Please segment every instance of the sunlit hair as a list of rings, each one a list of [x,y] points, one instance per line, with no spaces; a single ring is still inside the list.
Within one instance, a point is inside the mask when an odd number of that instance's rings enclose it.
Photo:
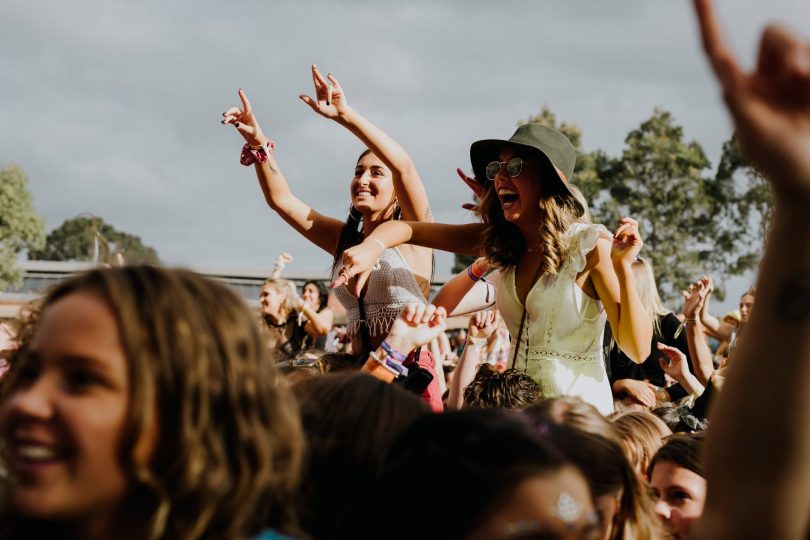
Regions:
[[[261,289],[263,289],[268,286],[281,295],[282,295],[283,299],[280,304],[278,317],[282,320],[286,320],[294,310],[293,300],[296,295],[296,291],[295,284],[291,281],[285,279],[271,278],[263,282]]]
[[[253,315],[241,299],[225,285],[184,270],[171,270],[148,266],[131,266],[89,271],[59,283],[44,299],[41,311],[73,293],[95,294],[107,303],[115,317],[127,363],[130,393],[128,412],[118,456],[131,485],[124,506],[134,537],[153,539],[249,538],[268,525],[282,531],[296,532],[295,519],[290,499],[298,484],[303,443],[302,431],[294,401],[285,386],[277,384],[278,376],[254,322]],[[31,341],[25,341],[15,359],[1,399],[8,400],[26,383],[23,377],[29,358],[26,353]],[[136,464],[133,453],[137,443],[149,433],[157,433],[154,451],[147,465]]]
[[[561,396],[540,401],[526,408],[524,412],[537,421],[546,421],[570,426],[589,433],[594,433],[619,443],[622,442],[613,426],[594,406],[577,397],[571,396]]]
[[[480,366],[474,379],[464,390],[464,407],[514,409],[521,409],[537,401],[540,397],[540,387],[533,379],[524,372],[514,369],[508,369],[501,373],[492,365],[485,363]]]
[[[582,216],[577,221],[588,224],[592,224],[593,223],[591,214],[589,209],[589,205],[583,193],[576,185],[572,184],[568,184],[568,188],[576,199],[580,204],[582,206],[583,212]]]
[[[609,527],[611,532],[608,538],[615,540],[631,539],[638,540],[657,540],[664,537],[661,525],[655,514],[652,501],[642,481],[635,473],[620,443],[597,434],[584,431],[565,424],[553,424],[539,427],[549,442],[583,471],[590,487],[593,499],[608,495],[613,496],[618,494],[619,507]],[[608,526],[604,524],[606,531]]]
[[[644,309],[653,325],[653,329],[654,335],[661,335],[660,321],[661,317],[672,312],[663,305],[658,291],[652,266],[648,259],[639,256],[632,264],[632,269],[638,295]]]
[[[542,188],[539,204],[542,216],[539,225],[541,241],[541,274],[557,275],[568,254],[568,241],[566,234],[572,224],[579,220],[579,205],[575,197],[567,193],[546,194]],[[501,269],[516,265],[527,249],[527,244],[517,225],[505,220],[501,202],[494,187],[494,182],[490,182],[489,187],[480,202],[479,213],[485,226],[482,237],[485,255],[494,265]],[[530,156],[540,167],[540,177],[533,180],[539,182],[558,174],[551,165]]]
[[[755,298],[756,296],[756,287],[751,286],[753,287],[749,287],[749,289],[742,294],[740,298],[741,299],[746,296],[751,296]]]
[[[611,419],[614,427],[623,441],[628,458],[636,471],[645,476],[654,455],[663,444],[663,439],[673,433],[664,421],[647,411],[629,411],[613,415]]]

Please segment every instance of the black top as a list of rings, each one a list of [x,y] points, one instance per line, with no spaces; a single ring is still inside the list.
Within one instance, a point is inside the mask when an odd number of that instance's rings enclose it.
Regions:
[[[656,343],[660,342],[677,348],[686,355],[689,370],[694,373],[689,355],[687,338],[683,330],[677,338],[673,337],[681,323],[672,312],[659,317],[660,327],[660,333],[656,333],[653,337],[650,356],[642,363],[638,364],[624,354],[615,343],[610,347],[611,334],[610,325],[606,325],[604,346],[608,350],[607,359],[608,376],[611,385],[617,380],[624,379],[647,380],[652,384],[661,387],[666,387],[665,375],[659,364],[659,358],[667,359],[664,354],[657,349]]]

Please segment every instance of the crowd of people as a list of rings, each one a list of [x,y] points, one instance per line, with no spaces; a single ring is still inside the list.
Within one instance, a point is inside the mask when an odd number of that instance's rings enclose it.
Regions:
[[[510,138],[476,141],[470,147],[473,176],[460,175],[478,196],[475,224],[435,224],[421,179],[405,148],[350,107],[339,81],[311,66],[316,96],[301,98],[312,110],[350,130],[366,147],[355,163],[348,216],[342,220],[322,215],[294,196],[244,92],[223,117],[245,140],[240,162],[254,168],[267,203],[289,225],[333,257],[332,274],[298,289],[281,275],[291,256],[283,253],[260,293],[258,314],[225,285],[184,270],[138,265],[96,269],[64,280],[22,312],[8,340],[0,383],[0,538],[244,539],[331,538],[544,539],[800,539],[810,534],[810,232],[810,46],[778,25],[765,30],[755,71],[742,71],[725,42],[709,0],[694,0],[703,43],[747,156],[769,180],[777,203],[757,284],[741,296],[739,310],[717,317],[709,309],[714,283],[702,275],[684,289],[682,309],[671,310],[661,299],[637,222],[626,216],[612,231],[591,221],[586,200],[571,182],[577,153],[564,134],[539,124],[522,125]],[[429,299],[434,248],[475,255],[475,261]],[[345,340],[338,338],[326,282],[346,311]],[[468,314],[468,328],[448,334],[447,316]]]

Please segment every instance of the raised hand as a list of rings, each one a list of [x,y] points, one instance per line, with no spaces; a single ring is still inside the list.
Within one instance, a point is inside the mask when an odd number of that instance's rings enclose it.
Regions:
[[[344,92],[336,78],[329,73],[325,79],[322,75],[314,63],[311,67],[316,98],[314,99],[307,95],[302,94],[298,97],[307,104],[317,113],[329,119],[338,119],[347,111],[348,106]]]
[[[457,168],[456,172],[463,182],[472,190],[474,194],[479,200],[483,198],[486,190],[474,177],[468,177],[461,168]],[[461,204],[464,209],[476,212],[479,206],[478,204],[469,203]]]
[[[398,350],[404,354],[413,350],[419,346],[427,344],[441,334],[446,328],[446,318],[447,314],[443,307],[437,307],[431,304],[426,305],[421,303],[407,305],[394,322],[386,339]]]
[[[243,89],[239,89],[238,94],[242,103],[242,108],[234,107],[226,111],[222,114],[223,118],[221,124],[233,124],[249,145],[253,146],[257,146],[266,144],[267,140],[254,116],[251,106]]]
[[[685,354],[675,347],[669,346],[659,342],[656,347],[666,356],[667,360],[659,358],[659,364],[664,372],[678,382],[682,382],[689,373],[688,365]]]
[[[739,66],[721,32],[710,0],[694,0],[699,22],[704,49],[723,91],[724,98],[737,126],[737,134],[745,155],[771,180],[777,192],[804,204],[810,199],[810,45],[783,27],[775,25],[768,26],[762,35],[757,66],[753,72],[747,74]]]
[[[470,337],[477,338],[484,338],[488,339],[498,328],[498,312],[496,308],[491,310],[482,310],[475,313],[470,319],[468,325],[468,333]]]
[[[348,285],[352,277],[357,276],[353,293],[359,297],[360,292],[370,276],[370,272],[372,271],[384,250],[384,246],[380,240],[375,237],[368,237],[362,243],[347,249],[343,252],[342,261],[343,267],[338,276],[330,285],[333,289],[343,285]]]
[[[699,280],[694,283],[689,285],[688,291],[683,291],[682,296],[684,300],[684,314],[687,319],[694,319],[700,311],[704,303],[708,290],[704,281]]]
[[[613,242],[611,252],[611,259],[614,265],[621,264],[631,264],[637,257],[643,246],[643,241],[638,229],[638,222],[631,218],[625,217],[620,220],[619,225],[613,237]]]

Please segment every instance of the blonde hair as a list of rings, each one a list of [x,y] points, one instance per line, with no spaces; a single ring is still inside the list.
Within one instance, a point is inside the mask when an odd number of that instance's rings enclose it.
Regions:
[[[653,324],[653,329],[654,335],[660,335],[661,331],[660,324],[660,317],[672,312],[664,306],[658,291],[652,266],[648,259],[639,256],[632,264],[633,274],[639,298],[650,320]]]
[[[654,455],[663,444],[663,439],[673,434],[671,429],[658,417],[647,411],[627,411],[610,416],[610,418],[616,431],[622,440],[629,460],[635,469],[645,476]]]
[[[44,299],[41,310],[76,292],[95,294],[107,303],[115,317],[127,363],[130,384],[129,409],[120,450],[120,461],[131,482],[125,511],[136,515],[135,537],[154,539],[241,538],[253,536],[268,525],[289,533],[297,531],[291,500],[299,481],[303,448],[302,429],[294,401],[285,386],[277,384],[278,376],[245,303],[226,286],[185,270],[171,270],[148,266],[131,266],[90,271],[61,282]],[[16,356],[1,399],[6,402],[26,382],[20,377],[28,362],[27,338]],[[137,443],[149,432],[158,432],[155,449],[146,466],[137,464],[132,453]]]
[[[293,282],[285,279],[275,278],[269,278],[262,284],[261,289],[263,289],[268,285],[275,291],[283,296],[283,299],[280,306],[279,318],[286,320],[295,308],[293,300],[296,296],[296,287]]]
[[[539,226],[542,250],[540,268],[540,274],[557,275],[568,255],[569,241],[566,235],[571,225],[580,219],[580,204],[573,194],[565,192],[547,194],[543,192],[540,197],[539,206],[542,216]],[[516,265],[527,249],[526,241],[516,225],[505,220],[500,200],[491,182],[479,205],[479,214],[486,227],[482,235],[485,255],[494,265],[501,269]],[[539,159],[540,177],[533,180],[539,182],[544,178],[559,175],[551,164]]]

